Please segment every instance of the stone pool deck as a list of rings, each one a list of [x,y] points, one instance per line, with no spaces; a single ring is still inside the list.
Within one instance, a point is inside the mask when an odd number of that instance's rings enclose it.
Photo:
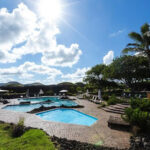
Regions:
[[[98,121],[90,127],[78,125],[61,123],[46,121],[43,120],[34,114],[30,114],[18,112],[9,111],[7,110],[1,109],[4,105],[0,105],[0,117],[0,121],[2,121],[10,123],[17,123],[19,119],[19,118],[24,117],[25,119],[25,125],[30,127],[43,129],[45,131],[51,136],[55,135],[55,136],[72,140],[78,140],[76,141],[86,142],[94,144],[103,143],[104,146],[114,147],[121,148],[128,148],[129,146],[130,133],[129,132],[114,130],[109,128],[107,124],[110,115],[117,116],[119,115],[106,112],[101,109],[97,109],[98,105],[93,103],[86,100],[77,100],[74,102],[76,102],[81,105],[84,105],[84,108],[75,109],[77,110],[92,116],[98,118]]]

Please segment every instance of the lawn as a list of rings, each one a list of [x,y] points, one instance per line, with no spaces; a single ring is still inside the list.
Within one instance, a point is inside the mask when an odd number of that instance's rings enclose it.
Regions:
[[[11,135],[11,125],[7,124],[0,123],[0,150],[56,150],[55,146],[53,144],[50,139],[50,138],[46,133],[41,130],[37,129],[31,129],[25,132],[22,136],[15,138],[14,139]]]

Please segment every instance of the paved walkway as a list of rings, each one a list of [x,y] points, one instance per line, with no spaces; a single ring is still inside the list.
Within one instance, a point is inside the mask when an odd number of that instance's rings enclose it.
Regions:
[[[129,142],[130,134],[127,132],[110,129],[107,124],[110,115],[117,116],[119,114],[115,114],[109,113],[97,108],[98,105],[90,102],[86,100],[76,100],[77,103],[86,107],[78,109],[76,109],[82,112],[92,116],[98,118],[98,121],[90,127],[86,126],[77,125],[61,123],[46,121],[43,120],[34,114],[30,114],[18,112],[15,112],[2,109],[2,105],[0,105],[0,120],[5,122],[12,123],[17,123],[19,119],[19,118],[24,117],[25,119],[25,125],[28,126],[42,129],[47,132],[50,136],[54,135],[60,137],[78,141],[92,143],[94,144],[103,142],[103,145],[113,147],[124,148],[128,148],[129,146]]]

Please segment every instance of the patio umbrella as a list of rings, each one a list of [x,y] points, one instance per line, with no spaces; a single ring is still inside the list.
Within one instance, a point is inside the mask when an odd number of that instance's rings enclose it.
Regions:
[[[61,90],[60,93],[63,93],[64,97],[68,91],[69,90]]]
[[[89,90],[87,88],[86,95],[87,97],[89,94]]]
[[[67,90],[61,90],[60,93],[67,93],[69,91]]]
[[[99,88],[98,93],[98,99],[101,99],[101,90]]]
[[[44,94],[43,90],[41,88],[39,92],[40,95]]]

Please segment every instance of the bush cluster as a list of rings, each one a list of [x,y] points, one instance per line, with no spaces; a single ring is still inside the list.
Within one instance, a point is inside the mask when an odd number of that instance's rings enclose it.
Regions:
[[[118,98],[114,95],[110,96],[110,97],[107,102],[108,105],[114,105],[118,103],[124,103],[124,100],[122,100]]]
[[[22,135],[23,135],[24,131],[25,133],[24,119],[25,118],[21,118],[18,123],[17,125],[13,125],[12,130],[12,137],[18,137]]]
[[[150,132],[150,100],[148,99],[131,99],[130,103],[131,107],[126,109],[125,112],[126,119],[130,122],[130,124],[134,126],[138,126],[141,130],[142,131]]]
[[[109,97],[107,94],[103,94],[105,95],[102,95],[102,99],[106,101],[110,98]]]

